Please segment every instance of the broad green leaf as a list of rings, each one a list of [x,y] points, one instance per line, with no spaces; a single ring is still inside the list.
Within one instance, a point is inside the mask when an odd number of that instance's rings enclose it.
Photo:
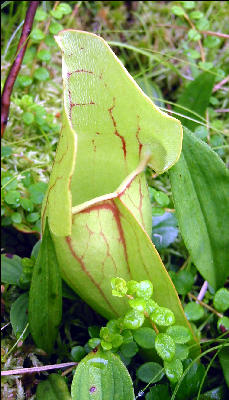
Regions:
[[[176,210],[176,214],[183,239],[195,265],[201,274],[215,289],[221,287],[224,283],[228,275],[229,255],[229,237],[228,233],[229,219],[228,194],[229,192],[229,172],[216,153],[212,150],[204,143],[198,139],[189,131],[185,129],[183,144],[183,149],[179,162],[170,170],[170,176],[174,201]]]
[[[22,273],[22,268],[21,259],[20,257],[16,255],[12,256],[12,258],[5,255],[1,255],[1,282],[5,283],[18,285],[20,277]]]
[[[207,72],[203,72],[194,80],[189,84],[182,94],[178,100],[179,105],[189,109],[191,111],[182,110],[182,114],[190,118],[201,121],[204,116],[205,119],[205,112],[208,106],[214,83],[215,75],[211,73]],[[187,119],[183,117],[178,117],[184,126],[193,131],[198,125],[198,123]],[[180,107],[175,107],[175,111],[181,113]],[[197,117],[196,114],[193,114],[192,111],[199,114],[200,118]]]
[[[27,292],[19,296],[16,301],[12,304],[10,311],[10,320],[14,333],[17,338],[21,337],[20,336],[23,332],[28,322],[28,305],[29,297]]]
[[[47,216],[63,279],[87,302],[96,310],[108,319],[123,315],[127,310],[127,302],[123,299],[112,295],[110,284],[112,278],[118,277],[128,280],[149,280],[155,285],[154,296],[158,304],[172,308],[178,324],[188,325],[173,285],[150,238],[151,232],[151,208],[144,170],[147,164],[160,174],[171,167],[177,160],[181,151],[182,133],[180,122],[161,112],[137,85],[107,44],[102,38],[90,33],[70,30],[60,32],[56,39],[62,51],[63,65],[64,99],[63,126],[48,190],[43,206],[43,230]]]
[[[34,267],[29,295],[29,317],[30,331],[37,346],[43,349],[48,353],[52,352],[53,347],[56,337],[61,319],[62,311],[62,283],[55,251],[52,239],[50,235],[48,223],[47,222],[36,262]]]
[[[36,400],[71,400],[71,397],[65,379],[61,375],[55,374],[54,373],[49,375],[48,379],[44,381],[42,381],[38,384],[36,394]]]
[[[105,352],[100,350],[95,353],[91,353],[84,358],[79,364],[73,378],[71,389],[72,400],[77,400],[79,399],[88,400],[92,399],[97,400],[107,399],[112,400],[135,400],[132,381],[126,368],[119,358],[109,351]]]

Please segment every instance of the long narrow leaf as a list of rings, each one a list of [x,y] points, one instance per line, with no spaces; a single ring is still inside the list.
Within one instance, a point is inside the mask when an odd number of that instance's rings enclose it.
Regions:
[[[186,129],[184,131],[183,149],[179,162],[170,170],[170,176],[177,217],[183,238],[193,260],[197,268],[204,278],[215,288],[221,287],[229,274],[229,235],[228,231],[229,223],[229,209],[228,205],[229,183],[229,173],[224,164],[213,150],[200,140],[195,137],[191,132]]]
[[[57,260],[55,250],[47,221],[45,228],[44,234],[38,256],[33,273],[29,297],[29,317],[30,331],[37,346],[43,349],[48,353],[52,352],[58,329],[58,325],[60,324],[62,312],[62,284]]]

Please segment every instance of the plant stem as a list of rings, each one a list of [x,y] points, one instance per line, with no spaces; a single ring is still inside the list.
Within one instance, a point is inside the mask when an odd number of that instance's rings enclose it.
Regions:
[[[3,136],[7,123],[8,119],[10,104],[10,99],[14,84],[20,69],[24,56],[27,47],[29,35],[32,27],[34,18],[37,8],[39,4],[39,1],[31,1],[28,8],[26,15],[24,24],[22,30],[21,36],[18,44],[16,53],[16,57],[11,67],[4,86],[1,101],[2,110],[1,119],[1,136]]]
[[[224,317],[222,316],[224,315],[218,312],[212,307],[208,305],[200,300],[198,300],[198,298],[192,294],[190,293],[189,292],[188,296],[193,299],[204,307],[208,309],[210,311],[216,315],[220,318]]]
[[[18,375],[32,373],[47,371],[49,370],[70,367],[78,365],[78,363],[76,362],[67,362],[69,363],[64,363],[51,365],[43,366],[39,367],[25,368],[13,370],[3,371],[1,372],[1,376]]]

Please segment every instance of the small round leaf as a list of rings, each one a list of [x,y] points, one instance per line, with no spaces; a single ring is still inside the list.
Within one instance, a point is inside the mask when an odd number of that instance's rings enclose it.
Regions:
[[[41,81],[45,81],[49,79],[49,72],[46,68],[40,67],[41,68],[37,68],[34,73],[34,77],[38,80]]]
[[[156,333],[155,332],[152,328],[146,327],[142,327],[133,332],[133,335],[134,339],[139,346],[147,349],[154,348],[155,344]]]
[[[136,299],[131,299],[128,301],[131,308],[132,308],[141,312],[145,312],[144,311],[146,307],[146,301],[142,298],[134,298]]]
[[[155,342],[155,348],[157,352],[162,359],[167,361],[171,361],[173,358],[175,354],[175,343],[173,339],[168,335],[163,333],[159,333],[156,337]]]
[[[174,324],[175,322],[175,317],[172,311],[166,308],[162,307],[157,307],[150,315],[150,319],[158,325],[161,326],[169,326]]]
[[[130,311],[125,315],[123,323],[124,323],[124,327],[127,329],[136,329],[140,328],[143,324],[145,319],[144,314],[134,309]]]
[[[179,325],[173,325],[175,326],[171,326],[167,329],[166,333],[172,337],[175,342],[176,343],[180,344],[184,344],[190,341],[191,340],[191,336],[190,331],[186,327]]]
[[[129,343],[125,343],[121,346],[120,350],[125,357],[130,358],[134,356],[135,356],[138,351],[138,347],[137,344],[133,341]]]
[[[171,382],[176,383],[181,377],[183,373],[183,366],[181,361],[179,360],[181,359],[175,359],[175,358],[171,361],[165,361],[164,364],[165,372],[168,378]]]
[[[139,297],[141,297],[145,299],[149,299],[152,296],[153,292],[153,287],[152,283],[148,280],[143,280],[145,281],[140,281],[137,287],[136,294]]]
[[[199,304],[194,302],[189,302],[184,308],[185,314],[188,320],[191,321],[197,321],[201,319],[204,315],[204,311],[203,307]]]
[[[147,362],[140,366],[137,371],[137,378],[146,383],[155,383],[159,381],[163,378],[164,374],[164,373],[163,369],[161,365],[155,362]]]
[[[227,311],[229,308],[229,290],[225,288],[221,288],[215,293],[213,301],[214,306],[218,311],[223,312]]]

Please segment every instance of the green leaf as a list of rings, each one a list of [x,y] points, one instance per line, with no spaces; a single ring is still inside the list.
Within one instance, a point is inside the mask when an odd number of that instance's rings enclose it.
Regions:
[[[184,8],[190,10],[194,8],[195,8],[196,4],[196,3],[195,1],[191,1],[187,0],[189,1],[183,1],[181,2]]]
[[[227,347],[224,348],[223,347],[219,354],[219,358],[221,366],[223,371],[224,377],[228,387],[229,387],[229,348]]]
[[[62,51],[64,92],[63,128],[60,139],[46,197],[43,204],[43,219],[48,218],[63,278],[86,302],[108,319],[115,318],[125,314],[128,304],[124,299],[112,296],[109,280],[117,276],[126,280],[149,280],[156,287],[154,297],[160,305],[170,307],[175,314],[177,323],[184,325],[188,324],[176,292],[156,250],[150,240],[152,223],[151,208],[144,170],[145,166],[149,165],[158,173],[162,173],[175,163],[180,155],[182,136],[181,125],[177,120],[161,112],[140,89],[103,39],[93,34],[71,30],[59,32],[56,40]]]
[[[155,342],[155,348],[157,352],[162,359],[166,361],[171,361],[173,358],[175,354],[175,343],[173,339],[168,335],[163,333],[159,333],[156,337]]]
[[[176,342],[176,348],[175,355],[175,359],[179,359],[183,361],[184,360],[188,358],[189,352],[189,347],[187,345],[183,344],[177,344]]]
[[[149,362],[142,364],[137,370],[136,374],[138,378],[139,379],[144,382],[146,383],[150,383],[152,384],[158,382],[163,378],[164,374],[163,367],[159,364],[155,362]]]
[[[196,267],[203,277],[209,282],[212,287],[216,289],[223,286],[228,274],[229,256],[229,252],[225,251],[229,246],[229,238],[228,234],[229,218],[228,196],[229,190],[229,173],[225,166],[216,153],[210,149],[207,145],[199,140],[189,131],[185,130],[182,155],[178,163],[174,166],[170,172],[170,176],[174,201],[176,210],[176,214],[182,235],[187,248]]]
[[[219,332],[223,332],[223,333],[227,331],[229,331],[229,318],[225,316],[224,316],[220,318],[219,318],[217,322],[217,327]]]
[[[191,336],[190,332],[186,327],[177,325],[173,325],[175,326],[169,326],[171,327],[167,328],[166,333],[172,337],[175,343],[182,344],[184,344],[190,341],[191,340]]]
[[[5,255],[1,255],[1,282],[5,283],[18,285],[20,277],[22,273],[22,268],[21,259],[19,256],[15,255],[11,258],[10,258]]]
[[[170,400],[171,398],[169,391],[168,385],[166,384],[159,384],[150,388],[150,393],[149,391],[146,395],[146,400]]]
[[[178,16],[181,16],[185,14],[185,11],[179,6],[173,6],[171,9],[172,13],[173,13]]]
[[[155,344],[156,333],[155,332],[152,328],[144,327],[142,327],[138,329],[134,331],[133,330],[133,335],[134,339],[139,346],[143,348],[150,349],[154,348]]]
[[[157,191],[154,196],[154,197],[156,201],[160,206],[164,207],[168,206],[169,202],[170,201],[168,196],[163,192],[159,191]]]
[[[197,21],[196,26],[199,30],[208,30],[210,26],[210,22],[205,18],[201,18],[201,19]]]
[[[10,311],[10,320],[13,330],[14,334],[18,339],[25,329],[26,326],[28,322],[28,305],[29,297],[27,292],[19,296],[16,301],[12,304]],[[25,339],[25,335],[24,338],[22,339]]]
[[[194,278],[193,274],[189,271],[185,270],[181,270],[183,271],[180,271],[172,277],[173,282],[177,291],[180,295],[185,295],[192,289],[194,282]]]
[[[44,182],[38,182],[38,183],[30,185],[28,188],[31,198],[32,202],[35,204],[41,204],[43,200],[44,196],[45,193],[47,188],[47,184]]]
[[[59,34],[57,33],[63,29],[63,26],[60,24],[56,22],[52,22],[50,25],[49,29],[50,33],[54,35]]]
[[[190,29],[188,32],[188,36],[189,40],[195,41],[199,41],[201,38],[201,34],[195,29]]]
[[[41,81],[45,81],[49,79],[49,72],[46,68],[42,67],[40,67],[36,69],[34,73],[34,77],[38,80]]]
[[[30,38],[34,40],[32,41],[38,42],[44,39],[45,37],[45,35],[40,29],[36,28],[34,29],[33,29],[30,35]]]
[[[135,400],[132,381],[126,368],[119,358],[112,353],[99,350],[95,353],[91,353],[82,360],[79,364],[74,375],[71,388],[72,400],[76,400],[80,399],[87,400],[93,399],[98,400],[104,399],[115,400],[115,399],[122,400]]]
[[[71,350],[71,354],[73,361],[78,362],[86,355],[85,349],[81,346],[74,346]]]
[[[121,353],[125,356],[123,357],[129,358],[134,357],[138,351],[138,347],[136,343],[134,341],[127,343],[123,343],[121,347],[120,348]]]
[[[199,20],[204,17],[204,14],[202,12],[198,11],[194,11],[190,13],[190,18],[195,20]]]
[[[23,121],[26,125],[31,125],[34,121],[35,118],[33,113],[29,112],[25,112],[22,117]]]
[[[146,300],[150,298],[152,296],[153,292],[153,284],[148,280],[143,280],[145,281],[140,281],[137,286],[136,291],[136,296],[141,297],[139,298],[144,298]]]
[[[150,319],[158,325],[161,326],[169,326],[175,323],[175,318],[174,314],[170,309],[163,307],[157,307],[150,315]]]
[[[44,381],[42,381],[38,384],[36,394],[36,400],[71,400],[71,397],[66,383],[64,378],[60,375],[56,374],[50,374],[48,378]]]
[[[63,15],[67,15],[72,13],[72,9],[70,5],[66,3],[60,3],[57,8],[57,9],[61,11]]]
[[[42,8],[38,8],[36,12],[35,17],[34,16],[35,21],[41,22],[45,20],[47,18],[47,14]]]
[[[204,46],[209,48],[211,48],[209,49],[214,48],[220,45],[221,41],[219,37],[209,36],[207,36],[204,40]]]
[[[33,211],[34,207],[32,200],[27,198],[21,198],[21,202],[20,200],[21,205],[26,211],[31,212]]]
[[[53,10],[50,11],[50,14],[56,19],[62,19],[63,15],[62,11],[58,9],[58,6],[57,9]]]
[[[181,361],[179,360],[181,359],[175,359],[175,358],[171,361],[165,361],[164,364],[165,372],[168,378],[172,383],[176,383],[181,377],[183,372],[183,366]]]
[[[17,207],[19,206],[20,202],[20,192],[15,190],[11,190],[7,192],[4,199],[7,204],[16,206]]]
[[[127,312],[124,318],[123,322],[125,329],[137,329],[143,325],[144,321],[145,318],[143,313],[133,309],[132,311]]]
[[[40,217],[39,213],[35,212],[31,213],[26,216],[27,221],[31,223],[32,223],[36,222],[39,218]]]
[[[22,222],[22,217],[20,213],[19,212],[15,212],[11,214],[11,218],[12,222],[18,224]]]
[[[214,296],[213,301],[214,306],[218,311],[223,312],[227,311],[229,308],[229,290],[225,288],[221,288],[216,292]]]
[[[158,250],[168,247],[170,244],[174,242],[178,235],[177,222],[176,218],[173,213],[165,212],[162,216],[154,217],[153,220],[152,236],[152,240]]]
[[[60,275],[58,262],[56,256],[55,249],[50,234],[48,223],[47,221],[39,252],[33,271],[32,279],[29,296],[29,317],[30,331],[37,346],[43,349],[48,353],[52,352],[53,347],[56,337],[61,319],[62,311],[62,284]]]
[[[189,321],[197,321],[204,317],[204,311],[203,307],[199,304],[194,302],[189,302],[184,308],[185,313]]]
[[[51,55],[50,51],[46,50],[47,49],[43,49],[41,50],[37,53],[37,57],[42,61],[46,62],[50,61],[51,57]]]
[[[19,75],[17,79],[17,81],[21,87],[24,87],[22,88],[30,86],[32,82],[32,78],[30,76],[24,75]]]
[[[202,364],[198,362],[194,362],[182,379],[179,389],[176,395],[176,400],[193,399],[197,394],[202,380],[205,372],[205,368]],[[183,361],[183,368],[185,373],[186,368],[190,366],[190,365],[193,361],[190,359]]]
[[[186,108],[191,111],[182,110],[182,114],[188,117],[193,119],[202,121],[201,117],[205,118],[205,113],[208,106],[214,84],[215,76],[208,72],[202,72],[188,85],[181,95],[178,100],[179,105]],[[184,118],[179,116],[179,118],[183,125],[184,125],[191,130],[193,130],[199,125],[198,123]],[[178,106],[174,108],[176,112],[181,113],[181,109]],[[199,117],[192,113],[192,111],[198,114],[200,117]]]

